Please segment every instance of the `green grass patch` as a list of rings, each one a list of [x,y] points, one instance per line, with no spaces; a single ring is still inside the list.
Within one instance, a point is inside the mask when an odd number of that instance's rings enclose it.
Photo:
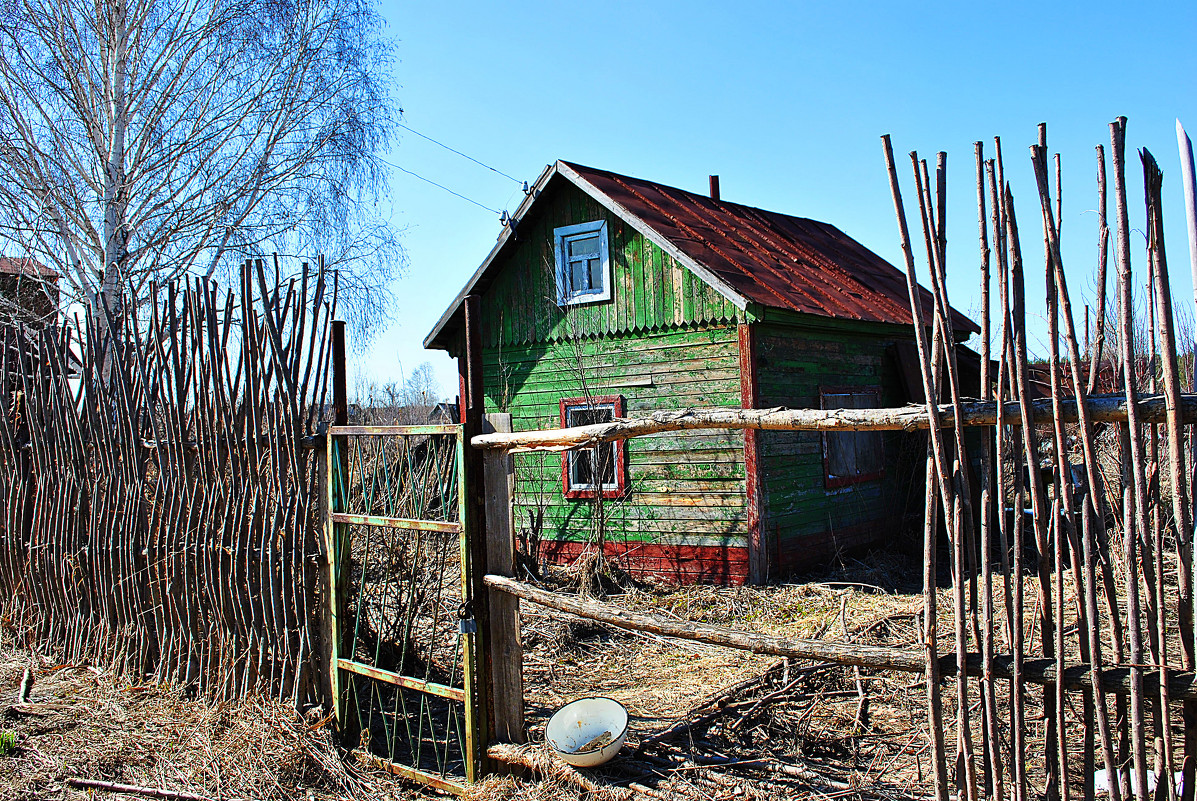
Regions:
[[[15,749],[17,741],[17,736],[15,732],[4,730],[0,730],[0,757],[5,756]]]

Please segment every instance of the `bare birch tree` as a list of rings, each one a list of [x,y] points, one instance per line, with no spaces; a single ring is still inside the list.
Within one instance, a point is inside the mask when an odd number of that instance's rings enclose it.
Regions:
[[[418,366],[406,379],[403,386],[402,395],[404,404],[410,406],[435,406],[442,398],[442,392],[431,363],[426,361]]]
[[[190,275],[218,276],[242,260],[272,250],[308,255],[326,253],[328,266],[339,271],[341,299],[362,324],[378,316],[399,256],[393,229],[375,210],[384,175],[375,153],[390,135],[394,106],[387,92],[391,51],[372,0],[13,0],[0,8],[0,249],[53,264],[78,299],[119,306],[122,286],[138,299],[148,282]]]

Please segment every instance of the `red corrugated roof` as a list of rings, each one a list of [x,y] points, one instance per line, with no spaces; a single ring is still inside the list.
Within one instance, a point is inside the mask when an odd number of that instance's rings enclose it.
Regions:
[[[590,184],[629,211],[741,296],[763,306],[835,318],[912,325],[905,274],[833,225],[723,201],[668,186],[563,161]],[[961,331],[980,331],[973,321],[953,309],[953,327]],[[924,310],[931,310],[931,294],[922,288]]]
[[[15,258],[11,257],[0,257],[0,274],[38,276],[49,279],[56,279],[61,276],[56,270],[28,257]]]

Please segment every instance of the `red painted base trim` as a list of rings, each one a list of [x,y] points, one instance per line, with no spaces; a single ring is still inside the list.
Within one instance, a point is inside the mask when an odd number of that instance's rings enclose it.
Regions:
[[[646,543],[631,542],[627,543],[607,543],[605,553],[615,564],[636,578],[652,578],[670,583],[683,585],[701,583],[736,585],[744,584],[748,577],[748,549],[744,547],[661,545]],[[541,556],[545,561],[556,564],[570,564],[579,557],[588,546],[580,542],[552,542],[542,543]]]

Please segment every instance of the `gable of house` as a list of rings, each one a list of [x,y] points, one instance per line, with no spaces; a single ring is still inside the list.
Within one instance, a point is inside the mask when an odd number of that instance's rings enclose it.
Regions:
[[[563,181],[546,186],[536,210],[521,221],[516,238],[495,263],[480,305],[483,379],[487,411],[510,413],[514,431],[559,427],[570,399],[617,399],[623,414],[635,416],[663,408],[729,406],[740,405],[738,326],[742,311],[648,238],[570,183]],[[637,569],[680,581],[742,581],[747,574],[745,487],[742,432],[713,431],[634,439],[623,445],[622,488],[617,497],[596,502],[566,496],[565,458],[558,454],[516,455],[515,520],[520,532],[544,539],[543,554],[557,560],[569,560],[600,533],[617,552],[630,554]],[[609,302],[559,306],[553,243],[555,229],[598,221],[607,225],[612,291]]]

